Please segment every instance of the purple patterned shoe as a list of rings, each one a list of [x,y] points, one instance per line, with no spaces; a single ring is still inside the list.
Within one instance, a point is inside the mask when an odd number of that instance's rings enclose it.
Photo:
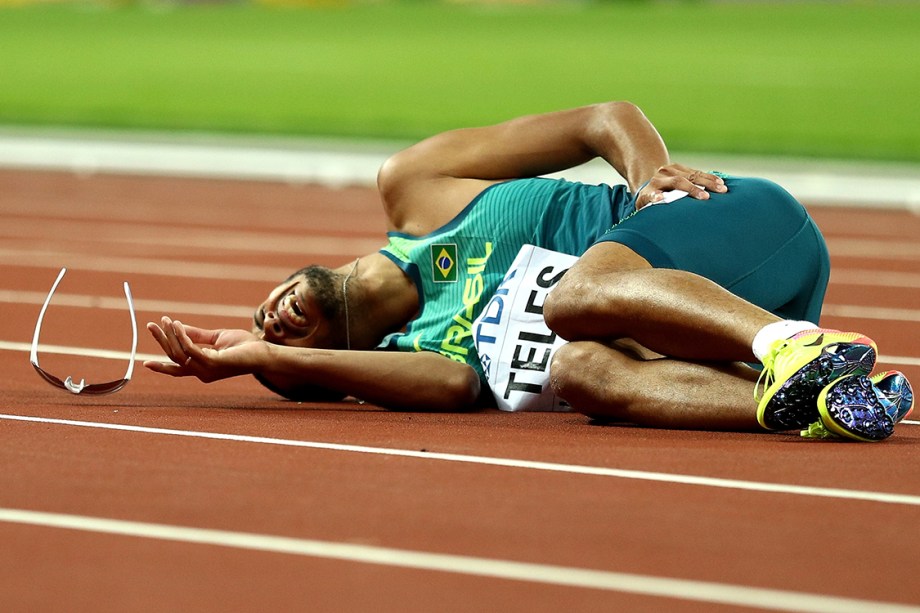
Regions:
[[[900,371],[890,370],[871,376],[870,379],[880,394],[883,400],[890,404],[886,407],[886,411],[896,424],[911,414],[914,402],[914,397],[910,383]]]
[[[893,405],[866,375],[850,375],[838,379],[823,389],[818,398],[817,407],[821,419],[802,434],[810,438],[831,438],[837,436],[860,441],[872,442],[884,440],[892,435],[895,422],[888,411]]]

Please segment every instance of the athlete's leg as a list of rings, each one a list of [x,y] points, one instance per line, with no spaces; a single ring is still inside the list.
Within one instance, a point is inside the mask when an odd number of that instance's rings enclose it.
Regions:
[[[753,338],[764,326],[782,319],[817,319],[827,280],[827,253],[824,242],[804,208],[781,187],[764,179],[725,177],[728,193],[713,194],[707,203],[685,198],[669,204],[646,207],[608,231],[570,270],[547,299],[544,312],[549,327],[568,340],[602,340],[626,336],[660,353],[677,358],[753,362]]]
[[[861,334],[816,329],[815,322],[785,322],[767,310],[785,314],[802,310],[807,318],[818,314],[826,280],[826,249],[816,229],[799,204],[773,184],[759,180],[730,182],[730,195],[713,196],[714,203],[679,202],[638,213],[611,230],[602,241],[591,248],[567,274],[545,302],[544,313],[548,326],[569,341],[601,341],[628,337],[661,354],[680,359],[726,362],[753,362],[755,337],[764,367],[764,388],[756,413],[759,423],[769,429],[799,429],[824,418],[818,414],[819,395],[826,386],[844,375],[869,375],[876,357],[876,344]],[[570,395],[587,388],[572,385],[560,395],[571,403]],[[885,412],[876,410],[872,412],[881,422]],[[789,331],[788,324],[805,326]],[[757,232],[743,233],[749,227]]]
[[[546,300],[544,313],[548,326],[567,340],[601,340],[627,337],[660,354],[685,359],[753,362],[755,358],[752,349],[753,338],[764,326],[781,320],[763,309],[742,299],[709,280],[690,272],[652,267],[646,260],[624,245],[613,242],[602,242],[591,247],[566,274]]]
[[[757,423],[757,403],[750,392],[758,372],[741,363],[697,363],[664,358],[647,360],[622,347],[585,341],[565,344],[557,351],[552,361],[551,378],[554,390],[571,404],[574,410],[594,417],[611,418],[649,427],[735,431],[764,431]]]

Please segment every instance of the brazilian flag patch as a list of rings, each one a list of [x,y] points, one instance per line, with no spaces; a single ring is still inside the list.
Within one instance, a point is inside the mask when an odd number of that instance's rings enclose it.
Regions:
[[[431,244],[430,250],[432,265],[432,274],[434,283],[450,283],[457,282],[458,278],[457,271],[457,244]]]

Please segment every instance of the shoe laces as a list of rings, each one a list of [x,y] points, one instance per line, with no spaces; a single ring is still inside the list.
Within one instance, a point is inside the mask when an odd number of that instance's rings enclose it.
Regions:
[[[764,366],[759,376],[754,389],[754,399],[759,402],[765,391],[775,382],[775,363],[778,356],[789,343],[791,339],[780,339],[773,342],[768,351],[761,360]]]
[[[801,431],[800,434],[802,438],[815,439],[838,439],[843,438],[827,429],[821,420],[808,425],[810,426],[806,429]]]

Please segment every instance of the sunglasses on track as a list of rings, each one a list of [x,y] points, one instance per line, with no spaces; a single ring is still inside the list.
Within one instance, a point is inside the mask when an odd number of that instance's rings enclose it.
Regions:
[[[71,375],[62,380],[40,368],[38,356],[39,337],[44,315],[59,284],[66,272],[66,268],[62,268],[49,293],[40,311],[35,328],[31,347],[30,362],[40,376],[53,386],[69,391],[74,394],[100,395],[113,393],[124,387],[130,380],[133,373],[137,343],[137,326],[133,300],[128,283],[124,282],[124,291],[131,318],[133,337],[130,359],[125,376],[121,379],[104,383],[92,384],[86,384],[82,378],[79,383],[74,382]]]

